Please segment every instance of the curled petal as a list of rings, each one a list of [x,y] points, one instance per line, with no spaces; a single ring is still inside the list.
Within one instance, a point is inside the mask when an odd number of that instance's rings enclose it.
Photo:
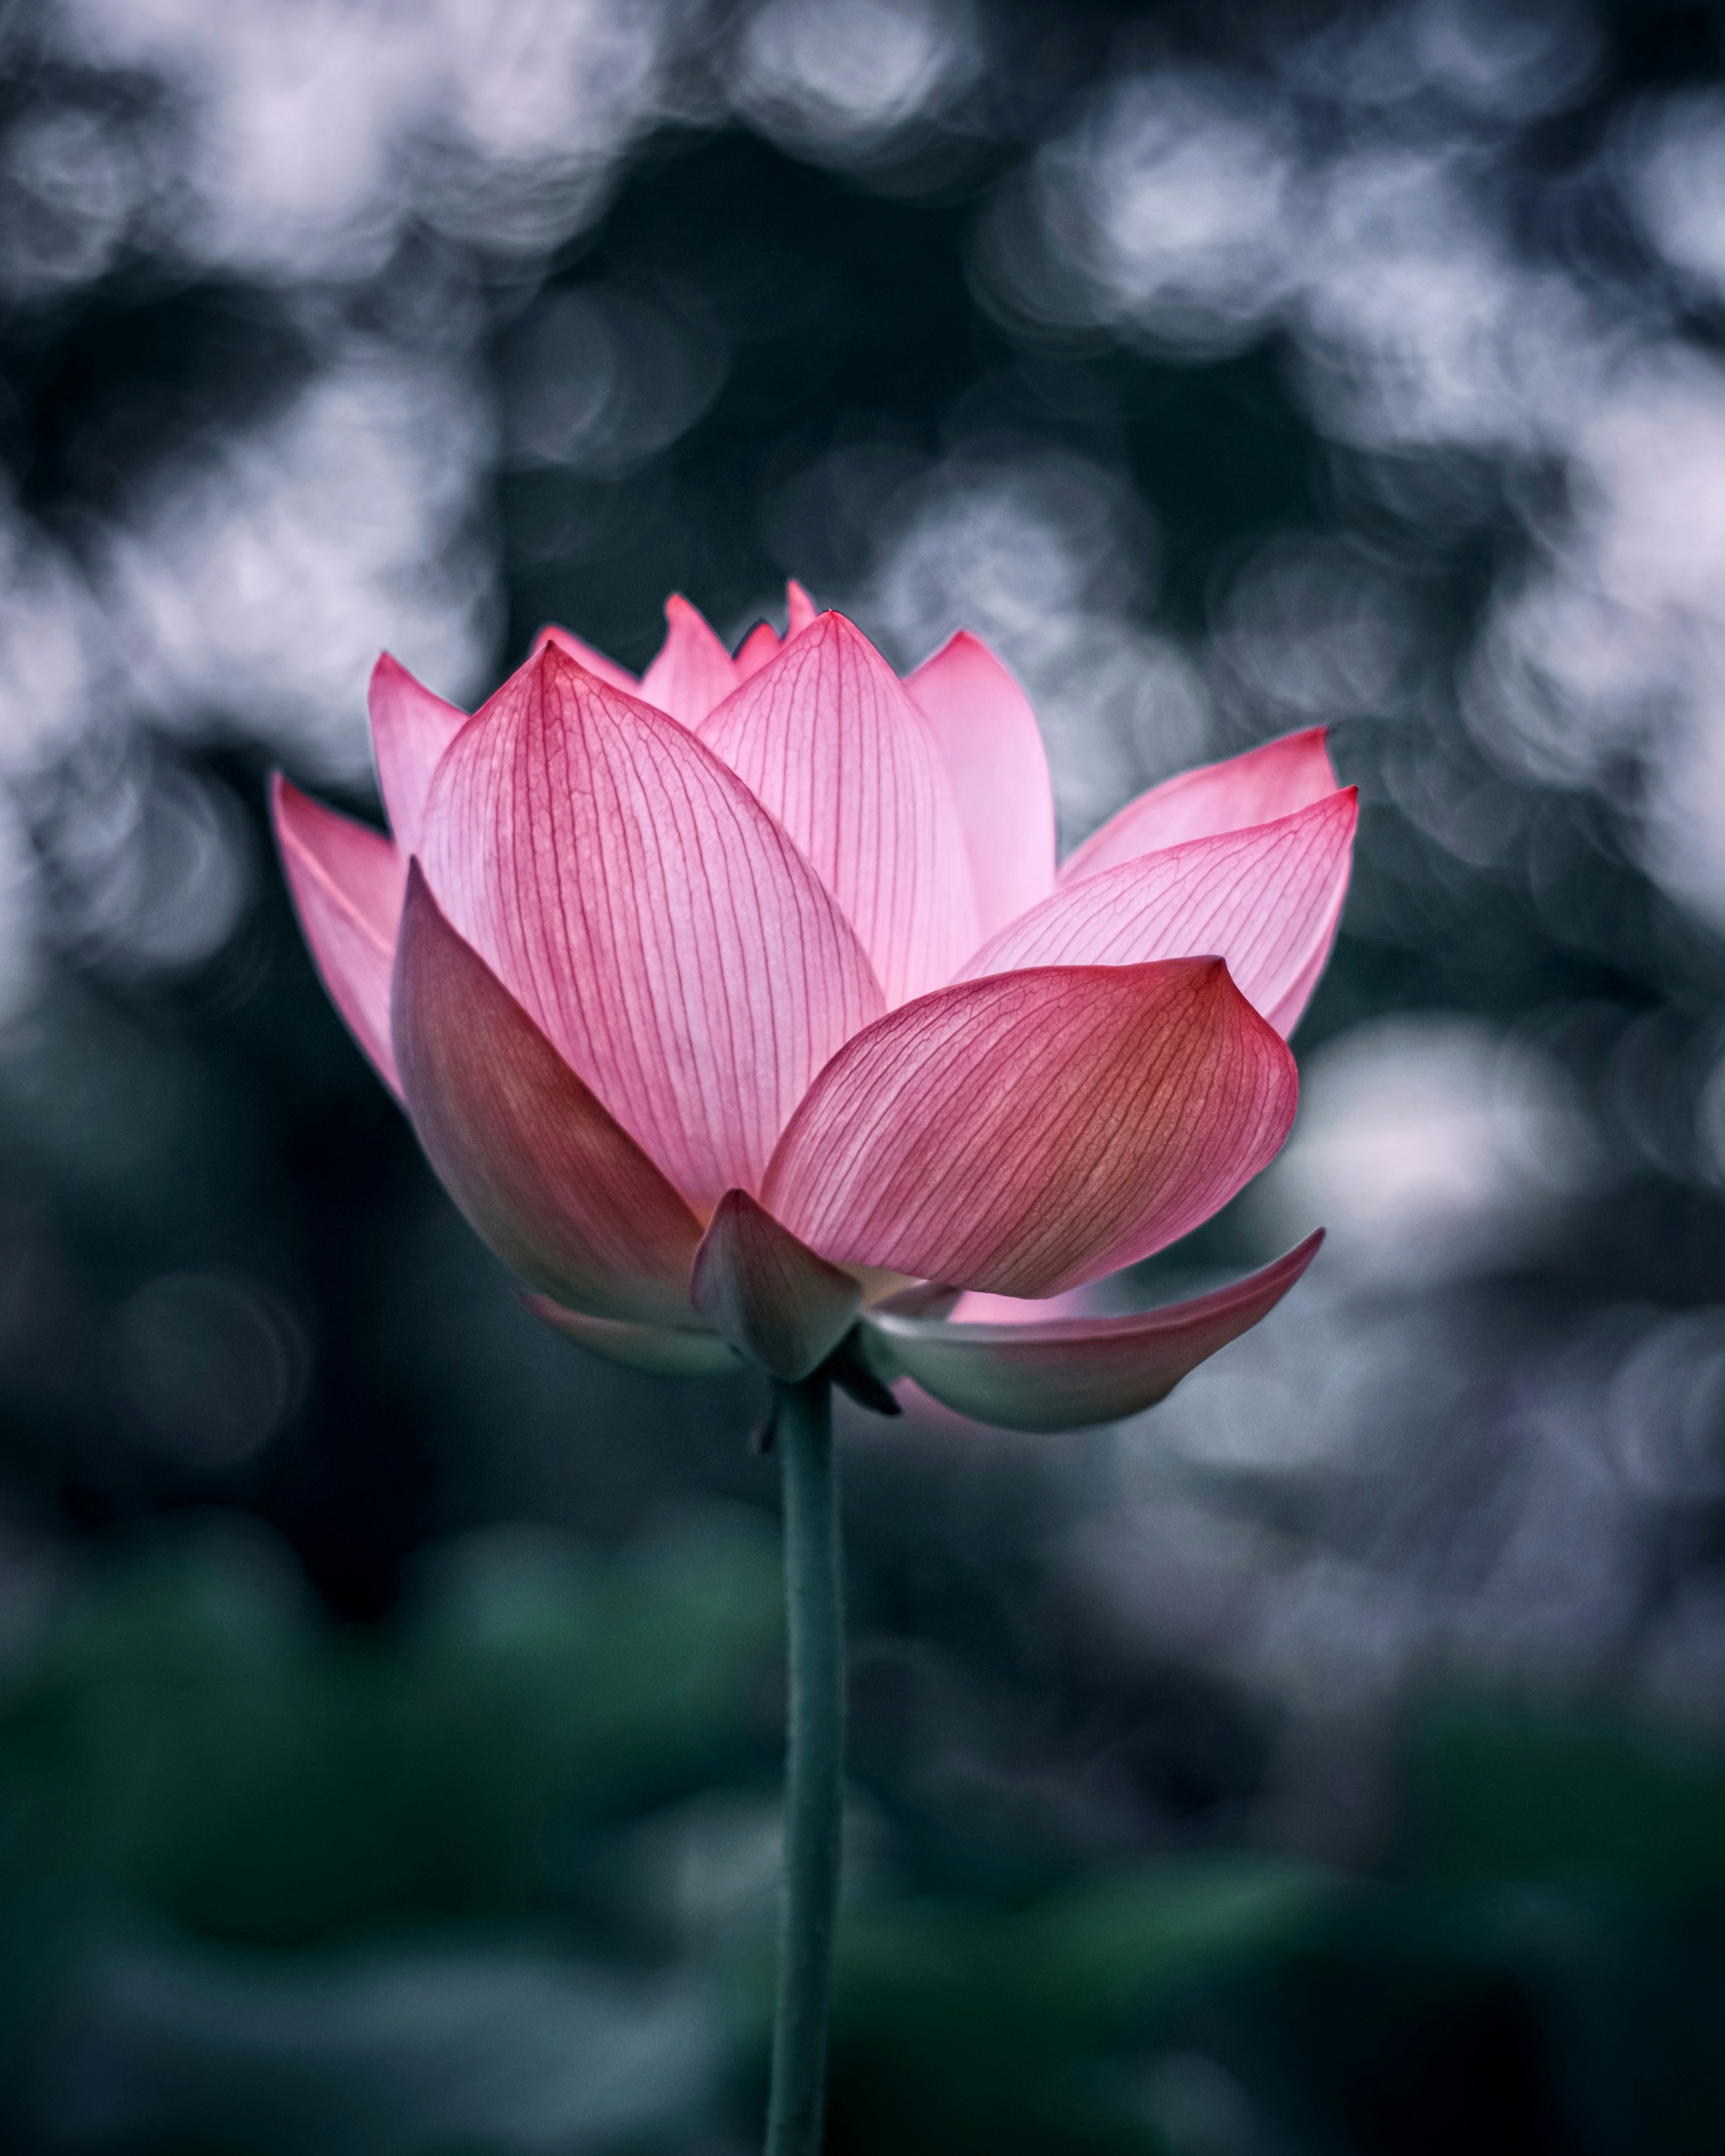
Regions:
[[[1204,1220],[1275,1156],[1292,1121],[1298,1086],[1287,1048],[1237,992],[1220,959],[1190,958],[1139,966],[1031,969],[957,985],[891,1014],[848,1043],[822,1072],[780,1139],[762,1189],[762,1202],[801,1239],[834,1263],[880,1267],[964,1287],[1019,1296],[1052,1296],[1149,1255]]]
[[[548,624],[542,627],[535,639],[529,658],[536,657],[547,644],[552,644],[597,679],[629,695],[638,696],[642,692],[636,677],[622,665],[558,624]]]
[[[780,640],[772,624],[763,620],[757,624],[740,645],[735,660],[739,682],[747,680],[777,655],[781,647]]]
[[[666,601],[667,635],[664,645],[644,675],[636,695],[686,726],[694,727],[738,685],[738,666],[698,610],[678,593]]]
[[[394,975],[393,1038],[403,1094],[418,1135],[439,1178],[484,1240],[526,1281],[592,1314],[634,1322],[692,1321],[686,1287],[701,1229],[687,1204],[566,1063],[525,1011],[439,912],[416,860],[410,867]]]
[[[1323,1240],[1322,1229],[1272,1265],[1219,1291],[1150,1312],[1111,1317],[1066,1317],[1001,1326],[873,1315],[863,1320],[860,1333],[870,1366],[885,1381],[909,1377],[940,1404],[981,1422],[1009,1429],[1045,1432],[1074,1429],[1132,1415],[1161,1400],[1194,1367],[1261,1320],[1303,1275]]]
[[[819,1257],[742,1190],[732,1190],[721,1200],[695,1260],[690,1294],[696,1308],[723,1338],[783,1379],[799,1380],[820,1365],[849,1330],[862,1298],[857,1280]]]
[[[977,901],[979,934],[989,937],[1050,895],[1055,885],[1055,811],[1046,754],[1031,707],[1014,677],[979,639],[961,630],[906,678],[905,686],[930,724],[949,780],[965,842]]]
[[[1212,954],[1223,957],[1240,992],[1285,1035],[1303,1009],[1330,946],[1348,885],[1357,814],[1356,790],[1350,787],[1276,822],[1158,850],[1068,885],[993,938],[966,966],[961,978],[1053,965],[1132,964],[1166,957]]]
[[[379,658],[369,684],[369,707],[372,742],[380,786],[396,845],[403,860],[418,850],[424,805],[437,763],[454,738],[469,721],[469,715],[433,694],[387,653]]]
[[[1060,871],[1062,883],[1082,879],[1150,851],[1281,819],[1338,790],[1326,745],[1327,729],[1318,727],[1277,739],[1234,758],[1181,773],[1132,800],[1073,853]]]
[[[880,992],[853,931],[808,862],[744,785],[691,734],[661,713],[606,687],[548,646],[506,685],[444,758],[428,808],[425,871],[440,906],[569,1063],[698,1211],[710,1209],[728,1188],[755,1188],[783,1124],[814,1075],[845,1040],[881,1010]]]
[[[713,1333],[687,1329],[644,1325],[595,1317],[563,1306],[548,1296],[531,1294],[522,1296],[526,1306],[545,1323],[580,1345],[622,1365],[658,1376],[695,1378],[726,1374],[746,1367],[743,1358]]]
[[[818,618],[818,610],[806,589],[796,579],[789,579],[787,585],[788,620],[787,640],[798,635]]]
[[[326,990],[369,1060],[398,1097],[402,1091],[391,1040],[390,981],[403,896],[404,863],[394,847],[381,833],[337,814],[300,793],[277,773],[271,782],[272,816],[285,870],[302,929]]]
[[[884,660],[850,622],[831,613],[823,615],[709,716],[699,733],[783,825],[838,901],[869,954],[890,1006],[945,983],[976,945],[975,907],[962,828],[931,729]]]

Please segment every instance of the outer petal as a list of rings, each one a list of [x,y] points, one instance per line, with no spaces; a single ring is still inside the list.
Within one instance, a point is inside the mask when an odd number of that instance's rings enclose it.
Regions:
[[[426,873],[442,907],[567,1060],[699,1211],[710,1208],[729,1187],[754,1188],[782,1127],[813,1077],[845,1040],[881,1010],[880,992],[855,935],[808,862],[737,778],[674,720],[602,685],[550,646],[508,682],[443,760],[429,803]]]
[[[644,675],[637,695],[687,726],[694,727],[737,687],[741,678],[737,664],[697,609],[678,593],[666,600],[667,636],[665,644]]]
[[[961,826],[931,730],[885,660],[850,622],[830,612],[820,617],[706,719],[700,735],[784,825],[839,902],[872,960],[890,1007],[945,983],[976,945],[975,906]]]
[[[1327,728],[1318,727],[1280,738],[1230,760],[1179,774],[1134,799],[1075,851],[1060,870],[1062,883],[1089,876],[1147,852],[1280,819],[1338,790],[1326,745]]]
[[[404,860],[418,850],[424,806],[438,761],[469,719],[469,715],[425,689],[387,652],[379,658],[370,680],[369,703],[372,743],[381,788],[396,844]]]
[[[1134,967],[1053,968],[1012,973],[957,985],[891,1014],[847,1045],[821,1074],[780,1140],[762,1190],[762,1204],[823,1256],[1001,1294],[1050,1296],[1146,1256],[1201,1223],[1274,1156],[1291,1123],[1298,1089],[1288,1050],[1237,992],[1219,958],[1191,958]]]
[[[1138,963],[1158,958],[1207,954],[1222,957],[1242,994],[1284,1034],[1301,1014],[1328,951],[1348,884],[1357,813],[1356,791],[1350,787],[1273,823],[1162,850],[1065,886],[993,938],[968,964],[960,978],[976,978],[1031,966]]]
[[[726,1373],[746,1367],[743,1358],[711,1332],[634,1324],[595,1317],[565,1307],[548,1296],[526,1295],[522,1299],[527,1308],[549,1326],[608,1359],[651,1374],[670,1377],[705,1377]]]
[[[787,641],[798,634],[818,618],[818,610],[806,589],[796,579],[789,579],[787,585],[788,620]]]
[[[1161,1400],[1195,1366],[1259,1322],[1303,1275],[1323,1240],[1322,1229],[1271,1265],[1220,1291],[1153,1312],[1106,1318],[1072,1317],[1004,1326],[948,1322],[879,1315],[865,1319],[861,1330],[870,1364],[885,1382],[908,1376],[942,1404],[986,1424],[1036,1432],[1069,1430],[1134,1414]]]
[[[390,1031],[390,983],[403,886],[404,861],[388,839],[373,829],[332,811],[298,791],[277,773],[271,781],[271,808],[278,843],[300,924],[326,990],[367,1056],[394,1093],[401,1093]]]
[[[394,976],[393,1025],[396,1055],[408,1109],[434,1169],[483,1240],[526,1281],[591,1313],[634,1321],[692,1322],[686,1284],[701,1231],[687,1204],[571,1069],[480,958],[443,918],[416,860],[410,868]]]
[[[763,620],[757,624],[740,645],[735,660],[739,682],[747,680],[777,655],[781,647],[780,640],[771,624]]]
[[[962,630],[907,677],[905,685],[932,729],[955,799],[976,891],[979,933],[988,937],[1048,896],[1055,886],[1055,814],[1045,751],[1030,705],[1012,675],[978,639]]]
[[[857,1280],[816,1255],[742,1190],[732,1190],[721,1199],[696,1258],[690,1291],[696,1307],[726,1340],[780,1378],[797,1381],[820,1365],[850,1329],[863,1296]]]
[[[536,657],[547,643],[552,644],[594,677],[634,696],[642,694],[637,677],[617,662],[558,624],[548,624],[538,630],[529,658]]]

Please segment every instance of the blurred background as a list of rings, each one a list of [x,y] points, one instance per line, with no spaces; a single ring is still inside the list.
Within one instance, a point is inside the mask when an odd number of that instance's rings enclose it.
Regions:
[[[1725,18],[1676,0],[10,0],[0,39],[0,2146],[57,2156],[734,2156],[754,2144],[764,2081],[781,1704],[774,1468],[747,1451],[756,1388],[639,1380],[538,1331],[443,1197],[311,973],[260,815],[268,768],[375,816],[362,688],[382,646],[456,701],[484,696],[550,617],[639,667],[677,587],[735,639],[798,577],[908,665],[966,624],[1017,670],[1047,734],[1066,844],[1168,773],[1322,720],[1365,804],[1357,877],[1335,963],[1301,1034],[1301,1121],[1263,1183],[1135,1284],[1151,1300],[1261,1261],[1322,1222],[1332,1240],[1291,1302],[1137,1423],[1032,1441],[919,1415],[847,1423],[855,1746],[830,2145],[845,2156],[1324,2156],[1714,2151],[1725,2138]]]

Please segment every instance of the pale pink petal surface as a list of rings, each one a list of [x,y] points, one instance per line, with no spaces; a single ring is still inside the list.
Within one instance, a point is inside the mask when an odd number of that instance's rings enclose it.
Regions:
[[[992,939],[968,963],[960,978],[977,978],[1027,967],[1137,963],[1160,958],[1211,954],[1225,959],[1235,985],[1255,1009],[1285,1033],[1301,1013],[1333,935],[1348,880],[1357,810],[1355,789],[1348,788],[1277,821],[1159,850],[1068,885]]]
[[[701,728],[701,738],[732,767],[786,829],[839,902],[870,957],[890,1007],[947,982],[978,941],[974,900],[961,825],[931,729],[884,660],[850,622],[828,613],[787,644],[778,657],[716,710]]]
[[[1121,1317],[1056,1318],[1005,1326],[870,1316],[862,1326],[867,1358],[884,1380],[908,1376],[942,1405],[983,1423],[1015,1430],[1056,1432],[1134,1414],[1163,1399],[1192,1368],[1260,1321],[1304,1274],[1323,1238],[1321,1231],[1262,1270],[1212,1293],[1164,1308]]]
[[[686,1286],[701,1229],[685,1202],[583,1084],[478,955],[443,918],[416,861],[410,866],[393,981],[393,1040],[404,1099],[418,1137],[439,1178],[485,1243],[526,1281],[591,1314],[631,1322],[694,1322]]]
[[[760,1194],[768,1209],[824,1257],[1002,1294],[1050,1296],[1150,1255],[1208,1218],[1276,1154],[1292,1120],[1297,1091],[1294,1064],[1284,1044],[1237,992],[1219,959],[1181,959],[1144,966],[1054,968],[1009,973],[952,987],[891,1014],[847,1044],[818,1079],[781,1139]]]
[[[692,1304],[721,1336],[778,1377],[798,1381],[819,1367],[850,1329],[863,1294],[856,1278],[819,1258],[742,1190],[732,1190],[721,1200],[695,1259],[690,1286]]]
[[[391,1039],[390,983],[405,873],[405,861],[383,834],[317,803],[276,773],[271,785],[272,816],[285,872],[302,928],[326,990],[364,1052],[393,1092],[401,1092]]]
[[[635,675],[622,665],[558,624],[547,624],[538,631],[529,657],[535,657],[547,643],[552,644],[588,672],[608,685],[634,696],[641,695],[641,687]]]
[[[781,647],[780,639],[770,623],[761,621],[751,630],[737,652],[735,662],[739,682],[747,680],[777,655]]]
[[[635,694],[691,728],[736,688],[741,677],[736,662],[698,610],[678,593],[666,601],[667,636],[660,650],[646,670]]]
[[[804,588],[796,579],[789,579],[787,585],[788,620],[787,641],[799,634],[817,619],[819,611]]]
[[[1280,738],[1230,760],[1179,774],[1134,799],[1075,851],[1060,871],[1062,883],[1089,876],[1147,852],[1281,819],[1338,790],[1326,745],[1327,729],[1320,727]]]
[[[654,1375],[681,1378],[728,1374],[746,1367],[745,1358],[713,1332],[639,1324],[596,1317],[562,1306],[548,1295],[528,1294],[521,1297],[526,1306],[545,1323],[580,1345],[616,1363]]]
[[[709,1210],[727,1188],[755,1188],[779,1132],[814,1076],[845,1040],[881,1011],[880,989],[839,907],[784,832],[732,772],[672,718],[601,685],[550,646],[508,682],[444,757],[428,805],[425,869],[440,906],[575,1070],[699,1211]]]
[[[438,761],[467,721],[470,715],[433,694],[386,652],[378,660],[370,680],[369,704],[372,737],[380,787],[396,846],[404,860],[418,849],[423,808]]]
[[[1031,707],[1014,677],[978,638],[961,630],[906,679],[905,686],[930,724],[947,775],[964,837],[977,901],[979,935],[991,935],[1048,896],[1055,886],[1055,819],[1046,754]]]

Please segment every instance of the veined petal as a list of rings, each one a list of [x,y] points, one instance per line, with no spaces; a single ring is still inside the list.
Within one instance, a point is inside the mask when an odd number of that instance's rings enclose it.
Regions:
[[[561,1306],[552,1296],[524,1295],[523,1303],[536,1317],[578,1344],[624,1366],[658,1376],[695,1378],[726,1374],[746,1367],[743,1358],[712,1332],[638,1324],[593,1316]]]
[[[387,652],[378,659],[371,679],[368,700],[373,750],[380,786],[395,843],[403,860],[418,850],[424,806],[438,761],[469,719],[469,715],[424,688]]]
[[[735,1348],[782,1378],[798,1381],[818,1368],[848,1332],[863,1297],[857,1279],[819,1257],[742,1190],[732,1190],[721,1200],[695,1259],[690,1293],[696,1309]]]
[[[777,655],[781,647],[780,640],[771,624],[763,620],[757,624],[738,648],[735,660],[739,682],[746,681]]]
[[[694,727],[737,686],[740,677],[737,664],[698,610],[680,594],[673,594],[666,602],[667,638],[634,693],[688,727]]]
[[[1110,1317],[1068,1317],[1006,1325],[920,1320],[882,1314],[865,1317],[860,1328],[869,1364],[885,1382],[908,1376],[942,1405],[986,1424],[1020,1430],[1058,1431],[1122,1419],[1156,1404],[1197,1365],[1260,1321],[1303,1275],[1324,1238],[1321,1229],[1272,1265],[1219,1291],[1148,1312]]]
[[[1147,1256],[1204,1220],[1276,1154],[1292,1121],[1298,1085],[1286,1045],[1238,993],[1219,958],[1189,958],[1138,966],[1027,970],[955,985],[890,1014],[848,1043],[822,1072],[780,1139],[762,1188],[762,1203],[805,1242],[834,1263],[875,1266],[964,1287],[1019,1296],[1050,1296]]]
[[[535,658],[547,643],[552,644],[597,679],[633,696],[643,693],[637,679],[629,670],[558,624],[547,624],[537,632],[529,657]]]
[[[1045,752],[1031,706],[1014,677],[979,639],[963,629],[908,676],[904,685],[930,724],[949,780],[965,842],[976,896],[980,935],[989,937],[1046,897],[1055,887],[1055,829],[1053,797]]]
[[[727,1188],[755,1188],[782,1127],[814,1076],[845,1039],[881,1011],[880,991],[852,929],[796,846],[737,778],[674,719],[602,685],[549,645],[501,690],[444,758],[428,805],[425,872],[441,906],[569,1063],[699,1212],[709,1209]]]
[[[818,610],[807,590],[795,579],[788,579],[787,585],[788,621],[787,641],[798,634],[818,618]]]
[[[304,934],[326,990],[367,1056],[394,1093],[402,1093],[390,1037],[390,983],[403,888],[405,862],[388,839],[372,828],[339,814],[300,793],[277,773],[271,781],[271,812],[284,866]]]
[[[1337,792],[1337,783],[1326,745],[1327,728],[1319,727],[1285,737],[1224,762],[1180,773],[1132,800],[1075,851],[1060,871],[1062,884],[1090,876],[1144,853],[1280,819]]]
[[[931,729],[884,660],[849,621],[831,613],[821,616],[706,720],[699,734],[781,822],[838,901],[870,956],[890,1007],[947,982],[977,942],[975,904],[960,823]]]
[[[1356,789],[1350,787],[1275,822],[1158,850],[1066,886],[990,940],[967,964],[960,978],[977,978],[1028,967],[1134,964],[1160,958],[1209,954],[1224,957],[1236,986],[1255,1008],[1286,1034],[1305,1007],[1328,950],[1348,885],[1357,814]]]
[[[688,1205],[582,1081],[475,952],[444,919],[416,860],[409,870],[394,973],[393,1035],[406,1105],[433,1168],[482,1239],[526,1281],[592,1314],[634,1322],[693,1322],[687,1282],[701,1231]]]

